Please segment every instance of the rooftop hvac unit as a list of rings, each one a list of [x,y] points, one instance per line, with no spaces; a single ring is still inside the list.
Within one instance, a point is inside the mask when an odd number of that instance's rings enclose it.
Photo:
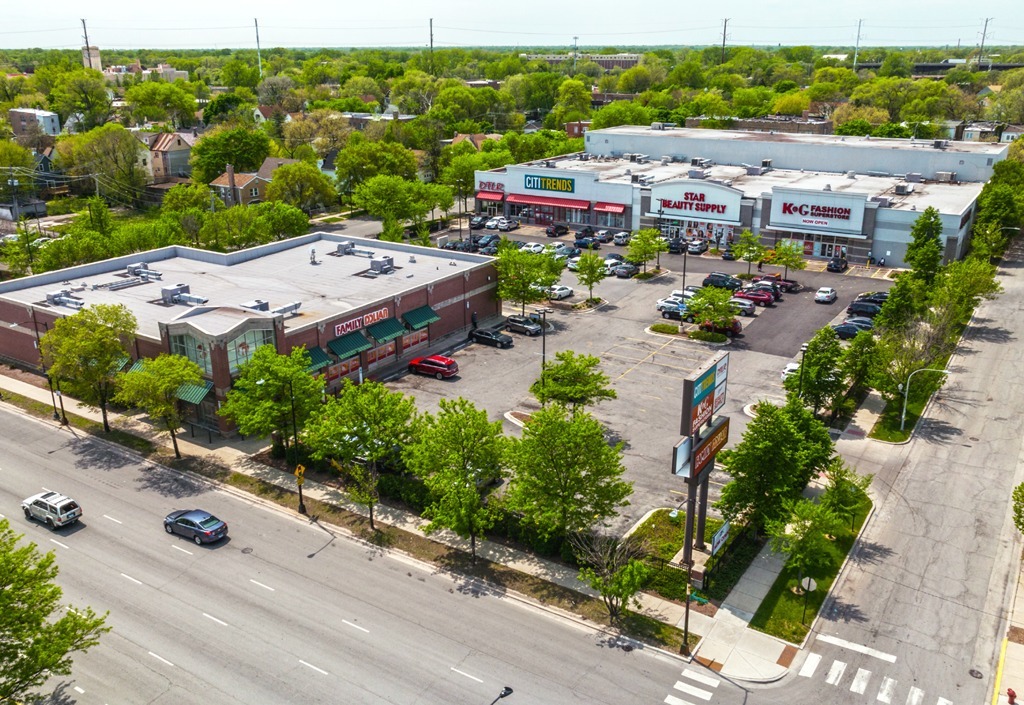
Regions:
[[[829,192],[833,191],[832,190],[831,184],[827,184],[823,187],[823,191]]]
[[[916,172],[906,173],[906,181],[912,183],[918,183],[922,182],[922,174]]]
[[[693,179],[697,179],[702,180],[708,177],[708,172],[704,169],[696,168],[698,169],[691,168],[688,172],[688,178]]]
[[[195,305],[208,303],[208,298],[203,297],[187,293],[183,293],[175,297],[175,303],[181,303]]]
[[[376,258],[372,259],[370,269],[373,271],[380,273],[385,273],[393,270],[393,257],[383,257],[381,258]]]
[[[269,311],[269,302],[261,299],[254,299],[254,300],[240,304],[241,308],[256,311]]]
[[[270,313],[278,314],[282,314],[286,315],[297,312],[301,306],[302,301],[296,301],[289,304],[273,309]]]
[[[127,265],[127,273],[132,276],[139,276],[141,271],[148,269],[148,263],[142,262]]]
[[[190,291],[189,285],[180,283],[170,286],[161,287],[161,298],[163,303],[170,304],[175,303],[177,298],[180,294],[187,293]]]
[[[758,176],[762,175],[768,171],[768,170],[760,166],[746,165],[746,174],[749,176]]]
[[[872,201],[877,203],[879,208],[887,208],[891,206],[891,200],[887,197],[881,196],[871,198]]]
[[[667,122],[663,122],[662,125],[662,129],[667,129],[676,127],[677,123]]]
[[[856,172],[852,170],[846,172],[846,178],[850,179],[854,179],[856,176]]]
[[[936,173],[936,181],[946,183],[950,183],[954,181],[956,177],[956,173],[948,171],[941,171]]]
[[[895,194],[903,196],[910,195],[914,190],[914,186],[911,184],[900,183],[895,185]]]
[[[666,165],[670,163],[671,159],[669,156],[663,156],[660,160],[661,165]]]
[[[663,123],[659,122],[652,122],[651,125],[651,129],[654,130],[662,130],[665,128],[664,127]]]
[[[638,174],[630,174],[631,176],[631,183],[639,183],[640,181],[640,175]]]
[[[84,301],[73,297],[69,290],[65,289],[54,292],[50,292],[46,294],[46,298],[47,302],[53,305],[61,305],[76,309],[81,309],[84,305]]]
[[[354,248],[354,244],[350,241],[344,241],[337,243],[336,251],[338,255],[343,255],[350,254]]]
[[[624,156],[624,157],[628,157],[629,161],[632,162],[636,162],[639,155],[635,153],[630,153],[625,155]]]
[[[764,169],[769,170],[772,168],[772,159],[768,158],[766,159],[762,159],[761,165]]]
[[[933,140],[933,147],[937,149],[945,149],[948,145],[948,141],[940,139]]]

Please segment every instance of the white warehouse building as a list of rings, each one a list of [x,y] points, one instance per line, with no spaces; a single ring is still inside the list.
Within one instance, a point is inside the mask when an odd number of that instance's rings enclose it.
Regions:
[[[997,161],[1007,158],[1008,144],[913,140],[678,128],[658,122],[649,127],[623,126],[586,132],[584,152],[476,173],[478,212],[521,218],[524,222],[637,230],[656,226],[669,235],[706,237],[723,246],[748,229],[769,247],[786,238],[801,242],[807,257],[826,259],[844,253],[855,264],[885,258],[888,265],[902,266],[912,226],[925,208],[934,207],[942,219],[945,260],[956,260],[966,253],[977,200]]]

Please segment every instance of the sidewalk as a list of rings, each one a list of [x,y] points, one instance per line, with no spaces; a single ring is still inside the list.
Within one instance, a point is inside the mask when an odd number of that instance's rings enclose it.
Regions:
[[[783,677],[797,651],[795,647],[766,634],[748,628],[749,621],[781,570],[784,560],[765,547],[728,596],[713,619],[692,609],[689,616],[690,631],[703,637],[695,652],[697,660],[726,677],[755,682],[771,682]],[[193,439],[186,432],[177,438],[183,456],[213,456],[230,469],[294,491],[294,479],[291,475],[250,460],[250,456],[264,448],[267,443],[260,439],[215,439],[207,444],[205,434]],[[596,592],[576,579],[575,571],[518,550],[484,540],[477,543],[477,553],[486,559],[591,596],[597,596]],[[643,614],[683,629],[685,617],[685,606],[645,593],[639,595]],[[171,438],[140,418],[111,413],[107,415],[111,427],[128,432],[169,448]],[[425,522],[415,514],[379,505],[375,511],[375,520],[423,536],[420,526]],[[351,502],[338,490],[308,480],[303,489],[306,496],[342,507],[349,511],[365,515],[365,508]],[[0,374],[0,391],[14,393],[48,405],[52,403],[49,390]],[[875,403],[867,403],[857,413],[847,430],[852,435],[865,435],[852,429],[870,429],[879,409]],[[80,407],[74,399],[64,396],[65,412],[100,422],[100,412]],[[469,552],[469,543],[448,532],[437,532],[430,539]],[[1008,664],[1011,656],[1019,662],[1019,673],[1024,674],[1024,646],[1012,645],[1016,649],[1008,650]],[[1024,601],[1022,597],[1019,624],[1024,627]],[[59,426],[58,421],[44,421]]]

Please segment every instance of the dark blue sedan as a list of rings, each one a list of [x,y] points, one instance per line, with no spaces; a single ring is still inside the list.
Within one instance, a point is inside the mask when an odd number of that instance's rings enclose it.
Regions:
[[[177,510],[167,515],[164,521],[165,531],[170,534],[177,534],[191,539],[198,545],[214,542],[226,536],[228,532],[227,524],[213,515],[203,510],[194,509],[192,510]]]

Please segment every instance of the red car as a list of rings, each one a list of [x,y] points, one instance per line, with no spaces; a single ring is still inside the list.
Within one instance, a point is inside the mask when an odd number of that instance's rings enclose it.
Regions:
[[[774,297],[768,292],[755,289],[742,289],[733,293],[733,298],[740,298],[749,300],[763,307],[774,304]]]
[[[430,355],[432,356],[415,358],[409,362],[409,371],[421,374],[431,375],[439,379],[448,378],[458,374],[459,368],[456,361],[448,357],[440,355]]]
[[[728,339],[740,334],[742,330],[742,326],[738,319],[733,318],[730,323],[725,326],[714,326],[711,321],[706,321],[700,325],[700,329],[704,331],[719,333],[724,334]]]

